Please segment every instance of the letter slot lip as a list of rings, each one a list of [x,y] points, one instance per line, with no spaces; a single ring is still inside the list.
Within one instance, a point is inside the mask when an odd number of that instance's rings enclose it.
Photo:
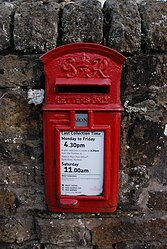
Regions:
[[[109,94],[110,92],[111,80],[109,79],[87,79],[83,78],[79,79],[70,79],[58,78],[55,82],[55,90],[57,94],[93,94],[91,93],[100,94]]]

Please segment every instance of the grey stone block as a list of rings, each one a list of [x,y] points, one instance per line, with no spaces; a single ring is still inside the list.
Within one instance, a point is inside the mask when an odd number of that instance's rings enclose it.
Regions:
[[[32,217],[27,214],[22,214],[24,213],[20,214],[19,215],[8,219],[0,220],[0,242],[7,243],[15,243],[20,244],[28,240],[32,240],[35,239],[35,234],[31,231],[33,231],[33,222]]]
[[[59,15],[59,6],[56,2],[52,1],[36,1],[34,2],[25,2],[19,5],[16,10],[14,20],[14,42],[16,51],[33,52],[35,51],[40,52],[45,52],[57,46],[58,29]]]
[[[42,88],[42,85],[43,81],[41,80],[42,76],[42,67],[40,62],[39,61],[39,56],[32,56],[34,55],[28,56],[30,55],[24,56],[12,55],[9,55],[5,56],[1,56],[0,59],[0,88],[17,88],[21,87],[26,88]]]
[[[0,190],[0,215],[5,216],[9,216],[15,213],[16,209],[16,198],[15,194],[9,191],[4,190]]]
[[[89,231],[85,226],[84,222],[79,219],[80,220],[74,219],[65,220],[59,219],[47,219],[37,218],[36,220],[38,235],[40,239],[41,243],[48,244],[50,243],[58,246],[68,248],[68,247],[77,248],[80,246],[86,246],[84,247],[91,245],[91,236]]]
[[[11,41],[12,31],[11,27],[12,17],[14,9],[14,5],[10,3],[6,2],[5,2],[1,4],[0,5],[0,51],[9,49],[11,46]]]
[[[142,31],[143,29],[142,38],[142,45],[143,47],[146,51],[151,50],[157,50],[166,51],[167,49],[167,2],[162,0],[156,1],[152,1],[154,0],[148,1],[145,0],[140,3],[139,7],[142,19]]]
[[[141,20],[137,5],[135,1],[131,0],[128,1],[124,0],[107,0],[105,4],[104,10],[105,14],[105,21],[108,23],[105,23],[106,27],[106,41],[108,46],[117,50],[120,52],[125,52],[130,53],[132,54],[140,51],[141,41]]]
[[[103,33],[103,17],[101,8],[101,4],[96,0],[91,1],[87,0],[81,0],[83,1],[79,1],[68,3],[64,6],[62,14],[62,41],[65,45],[65,43],[78,42],[92,42],[101,43],[103,38],[102,31]]]

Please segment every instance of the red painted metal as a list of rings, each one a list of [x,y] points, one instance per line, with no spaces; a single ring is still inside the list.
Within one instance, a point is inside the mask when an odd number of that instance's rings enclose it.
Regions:
[[[55,212],[112,212],[116,210],[118,198],[118,176],[120,145],[120,128],[121,114],[123,110],[120,100],[120,82],[122,69],[122,65],[126,58],[114,50],[97,44],[89,43],[75,43],[56,48],[41,56],[41,59],[44,64],[44,70],[46,78],[46,89],[45,102],[43,106],[44,151],[44,166],[46,193],[46,202],[49,210]],[[61,184],[60,145],[60,131],[104,131],[104,166],[103,189],[102,195],[94,196],[67,196],[61,194]],[[78,111],[83,111],[88,113],[88,125],[84,127],[75,126],[75,116]]]

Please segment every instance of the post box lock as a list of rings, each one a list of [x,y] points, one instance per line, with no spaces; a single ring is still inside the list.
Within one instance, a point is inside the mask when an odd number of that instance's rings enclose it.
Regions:
[[[76,43],[59,47],[52,50],[40,57],[44,65],[44,70],[46,78],[46,95],[43,110],[44,150],[44,169],[46,192],[46,202],[49,210],[55,212],[112,212],[116,210],[118,197],[118,177],[120,142],[120,126],[121,114],[123,110],[120,100],[120,82],[122,69],[122,65],[126,58],[116,51],[98,44],[88,43]]]

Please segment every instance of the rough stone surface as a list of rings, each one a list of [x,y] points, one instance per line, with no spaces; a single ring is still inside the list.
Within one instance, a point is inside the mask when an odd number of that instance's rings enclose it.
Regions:
[[[167,191],[161,191],[163,190],[155,192],[150,192],[149,194],[149,198],[148,203],[147,205],[149,209],[154,210],[163,210],[161,209],[167,210],[166,202],[167,198]]]
[[[0,241],[0,248],[3,249],[39,249],[40,245],[40,243],[36,240],[29,242],[24,242],[24,245],[13,244],[5,243],[1,243]]]
[[[64,246],[68,248],[68,247],[73,246],[74,248],[78,246],[86,246],[91,244],[91,236],[89,231],[85,226],[81,219],[77,220],[72,219],[66,220],[58,220],[48,219],[44,220],[39,218],[38,217],[37,222],[38,238],[39,236],[41,242],[44,243],[49,243],[49,242],[58,246]]]
[[[66,247],[62,246],[64,247],[60,246],[61,247],[51,244],[45,244],[45,248],[48,249],[93,249],[93,247],[91,246],[78,246]]]
[[[118,222],[118,220],[114,221],[110,221],[109,218],[106,222],[103,218],[103,222],[101,226],[96,227],[92,229],[92,232],[93,244],[96,245],[106,248],[121,241],[129,240],[129,241],[133,240],[134,241],[140,240],[144,242],[145,241],[155,240],[155,241],[163,239],[166,237],[165,232],[166,226],[162,220],[154,220],[154,219],[146,221],[141,223],[140,220],[136,219],[126,221],[126,219],[123,219]],[[151,228],[154,227],[154,229]]]
[[[137,5],[135,1],[131,0],[128,1],[124,0],[107,0],[104,6],[105,20],[105,34],[106,44],[110,47],[115,49],[121,52],[132,53],[132,54],[136,52],[140,51],[141,41],[141,20]]]
[[[43,88],[44,82],[42,79],[42,67],[40,62],[39,61],[39,56],[28,56],[30,55],[24,56],[12,55],[8,55],[6,56],[0,56],[0,88],[16,88],[20,87],[27,88]]]
[[[140,56],[129,60],[128,60],[124,71],[122,92],[123,94],[122,98],[125,108],[125,113],[123,121],[123,126],[126,131],[125,135],[123,129],[123,140],[128,144],[123,146],[123,150],[124,155],[122,158],[124,167],[130,166],[137,167],[143,165],[147,170],[149,165],[155,166],[160,155],[164,158],[162,162],[159,162],[159,175],[161,174],[163,166],[166,160],[164,155],[165,143],[166,137],[165,139],[164,133],[165,125],[167,121],[166,112],[166,98],[167,92],[166,83],[167,79],[166,74],[166,56],[146,56],[142,57]],[[155,175],[158,167],[155,167]],[[126,129],[130,130],[128,133]]]
[[[15,213],[16,207],[16,198],[14,194],[12,192],[0,190],[0,215],[6,217],[4,216],[9,216],[14,213]]]
[[[159,50],[163,51],[167,50],[167,2],[162,0],[156,1],[155,0],[147,1],[145,0],[140,3],[139,7],[142,19],[142,45],[145,50]]]
[[[38,1],[31,4],[27,2],[22,3],[16,10],[14,20],[14,39],[15,49],[21,51],[27,52],[40,51],[45,52],[55,47],[56,47],[57,43],[58,31],[59,5],[53,1],[52,2],[48,1],[46,2],[42,1]]]
[[[17,243],[19,244],[24,242],[25,241],[34,239],[35,235],[33,233],[33,227],[32,218],[26,214],[22,214],[22,216],[18,217],[13,217],[9,219],[0,220],[0,243]]]
[[[120,181],[120,208],[126,210],[130,208],[134,209],[146,209],[150,207],[149,200],[155,191],[166,192],[166,179],[163,173],[166,172],[166,167],[167,159],[165,155],[167,140],[164,134],[165,125],[167,122],[166,108],[167,91],[166,84],[167,80],[166,71],[166,56],[157,56],[150,55],[146,56],[138,56],[131,58],[129,58],[124,69],[122,89],[122,99],[125,107],[125,111],[122,122],[122,149]],[[161,199],[161,210],[165,209],[163,202]],[[162,198],[166,200],[165,194]],[[155,209],[159,207],[156,206]]]
[[[129,242],[125,244],[124,242],[120,242],[115,244],[113,244],[113,248],[128,249],[145,249],[143,248],[150,249],[166,249],[167,247],[166,248],[166,243],[162,244],[158,241],[151,242],[151,241],[146,242],[136,241],[127,241]],[[111,247],[97,247],[97,249],[111,249]]]
[[[82,0],[80,1],[79,1],[68,3],[64,6],[62,13],[62,41],[63,43],[80,42],[91,42],[102,43],[103,36],[102,32],[103,28],[103,18],[101,8],[101,4],[96,0],[91,1],[87,0]]]
[[[0,122],[0,131],[1,147],[0,151],[1,157],[5,160],[12,162],[26,163],[32,161],[32,159],[38,159],[41,155],[41,148],[40,144],[41,142],[39,136],[41,133],[41,118],[37,108],[34,108],[34,111],[32,113],[32,107],[27,104],[26,95],[26,91],[20,88],[14,88],[6,91],[2,90],[1,96],[1,104],[0,108],[1,113]]]
[[[0,5],[0,39],[0,51],[9,49],[11,46],[12,29],[11,26],[12,18],[14,10],[14,8],[13,4],[5,2],[1,4]]]
[[[155,93],[159,94],[159,92],[164,92],[166,88],[167,76],[167,56],[165,55],[147,55],[143,56],[137,56],[129,58],[126,62],[123,72],[123,76],[122,93],[123,97],[122,98],[124,102],[125,100],[124,96],[127,96],[128,100],[134,96],[135,99],[137,95],[142,96],[143,94],[143,99],[146,99],[148,96],[148,94]],[[142,100],[141,99],[137,100],[136,98],[134,102],[138,102]]]

